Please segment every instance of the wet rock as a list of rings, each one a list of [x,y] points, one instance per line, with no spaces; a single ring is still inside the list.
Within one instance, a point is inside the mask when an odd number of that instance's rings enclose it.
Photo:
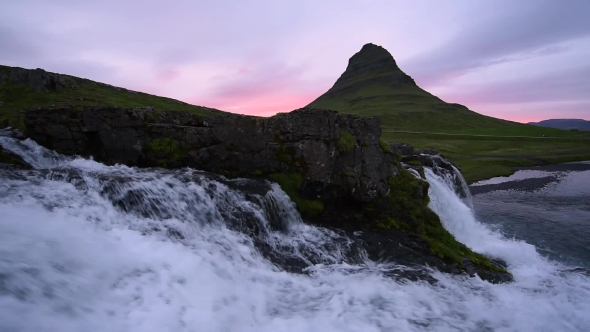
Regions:
[[[439,231],[435,236],[448,234],[434,213],[428,209],[428,183],[417,179],[397,166],[398,154],[404,155],[401,162],[410,163],[415,162],[442,171],[454,171],[453,165],[436,154],[427,155],[406,145],[397,145],[387,152],[380,143],[381,129],[378,119],[339,114],[334,111],[305,108],[267,118],[228,114],[204,117],[182,112],[161,112],[150,108],[134,109],[99,107],[80,110],[70,108],[33,110],[26,113],[25,122],[28,136],[44,146],[64,153],[90,156],[107,164],[119,163],[131,166],[172,168],[189,167],[222,175],[228,178],[252,178],[269,179],[279,183],[307,222],[353,234],[359,230],[363,235],[353,240],[354,245],[343,251],[348,262],[362,261],[361,255],[367,255],[371,260],[399,264],[417,268],[427,266],[451,273],[478,274],[487,280],[500,281],[482,265],[465,264],[449,258],[443,259],[433,252],[424,232],[425,218],[430,217],[428,227]],[[124,211],[155,219],[182,218],[178,211],[165,209],[166,203],[146,194],[146,188],[127,187],[127,179],[107,179],[102,195]],[[285,232],[287,228],[279,216],[274,214],[272,203],[259,198],[268,188],[251,184],[244,186],[246,199],[256,204],[267,204],[268,225],[261,225],[256,215],[240,206],[218,211],[231,227],[259,240],[271,231]],[[265,254],[264,245],[260,244],[261,251],[272,261],[294,271],[325,261],[312,255],[299,257],[278,257],[270,250]],[[200,215],[195,204],[182,212]],[[204,187],[214,193],[216,189]]]
[[[414,147],[410,145],[405,143],[400,143],[390,142],[390,147],[392,151],[394,154],[398,154],[403,156],[410,155],[414,155],[415,153]]]
[[[40,144],[67,154],[91,155],[98,160],[110,164],[120,163],[133,166],[174,168],[187,166],[233,177],[248,176],[267,176],[274,173],[302,174],[302,181],[297,188],[303,195],[318,196],[322,200],[331,200],[343,198],[366,202],[383,196],[388,192],[387,178],[396,175],[397,170],[392,162],[393,155],[385,152],[379,144],[381,131],[378,119],[341,115],[334,111],[311,109],[302,109],[268,118],[261,118],[232,114],[204,117],[182,112],[159,112],[152,109],[127,109],[108,107],[100,107],[81,111],[67,108],[34,110],[27,113],[25,121],[28,135]],[[343,137],[347,138],[348,146],[344,146]],[[354,175],[345,178],[343,174]]]
[[[5,169],[9,170],[16,169],[32,169],[33,167],[25,161],[19,156],[5,149],[0,145],[0,169]]]

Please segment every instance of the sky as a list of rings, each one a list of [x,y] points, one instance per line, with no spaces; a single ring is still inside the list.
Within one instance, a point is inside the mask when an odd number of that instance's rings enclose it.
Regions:
[[[537,121],[550,118],[578,118],[590,120],[590,1],[586,0],[307,0],[220,0],[212,1],[190,0],[0,0],[0,64],[58,72],[232,112],[266,116],[303,107],[329,89],[345,69],[349,58],[368,42],[381,45],[391,53],[402,70],[415,79],[418,85],[448,102],[460,103],[479,113],[520,122]]]

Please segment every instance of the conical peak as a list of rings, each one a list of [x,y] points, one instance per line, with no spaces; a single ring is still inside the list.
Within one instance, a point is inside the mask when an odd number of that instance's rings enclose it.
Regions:
[[[413,80],[402,72],[391,54],[384,48],[378,45],[368,43],[363,46],[360,51],[353,55],[349,60],[348,65],[346,70],[337,81],[336,84],[343,83],[350,80],[355,80],[360,77],[365,78],[370,78],[376,76],[391,75],[395,76],[395,81],[404,81],[413,84]]]
[[[398,69],[397,65],[392,55],[384,48],[380,46],[369,43],[364,45],[361,50],[352,56],[349,60],[347,70],[354,70],[359,68],[357,67],[367,67],[365,66],[373,67],[377,66],[382,68],[386,67],[392,69]]]

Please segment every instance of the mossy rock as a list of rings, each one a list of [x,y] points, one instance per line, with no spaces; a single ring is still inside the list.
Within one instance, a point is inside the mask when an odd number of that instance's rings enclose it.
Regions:
[[[159,138],[151,141],[146,150],[146,152],[156,154],[158,164],[163,167],[168,167],[169,161],[179,162],[186,157],[187,151],[181,148],[179,141],[171,138]]]
[[[386,211],[377,221],[375,225],[378,229],[392,229],[414,233],[429,244],[430,252],[447,262],[456,263],[459,268],[463,266],[465,258],[474,265],[490,271],[508,273],[505,269],[494,264],[485,256],[474,252],[466,246],[455,239],[453,235],[446,230],[439,218],[428,206],[429,198],[427,193],[429,185],[426,181],[417,178],[408,171],[399,166],[399,176],[389,178],[391,189],[386,199]]]
[[[347,153],[353,151],[356,144],[356,141],[353,135],[348,132],[348,131],[344,130],[340,130],[340,136],[337,142],[337,145],[340,151]]]
[[[393,154],[390,144],[385,140],[383,139],[380,140],[380,145],[384,152],[391,154]]]
[[[0,146],[0,164],[5,164],[10,165],[13,167],[21,169],[31,169],[32,167],[24,161],[18,156],[11,153],[5,150]]]
[[[311,200],[300,196],[299,191],[303,182],[303,178],[301,174],[297,173],[275,173],[270,175],[271,179],[278,183],[285,192],[296,205],[299,212],[305,217],[314,217],[322,213],[324,209],[324,204],[318,200]]]

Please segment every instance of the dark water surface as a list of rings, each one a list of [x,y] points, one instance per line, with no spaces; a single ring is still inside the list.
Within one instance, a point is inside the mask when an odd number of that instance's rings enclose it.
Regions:
[[[475,211],[479,220],[503,232],[506,236],[525,241],[536,246],[540,254],[568,265],[580,266],[590,270],[590,162],[556,165],[522,170],[509,177],[501,177],[480,182],[471,186]]]

